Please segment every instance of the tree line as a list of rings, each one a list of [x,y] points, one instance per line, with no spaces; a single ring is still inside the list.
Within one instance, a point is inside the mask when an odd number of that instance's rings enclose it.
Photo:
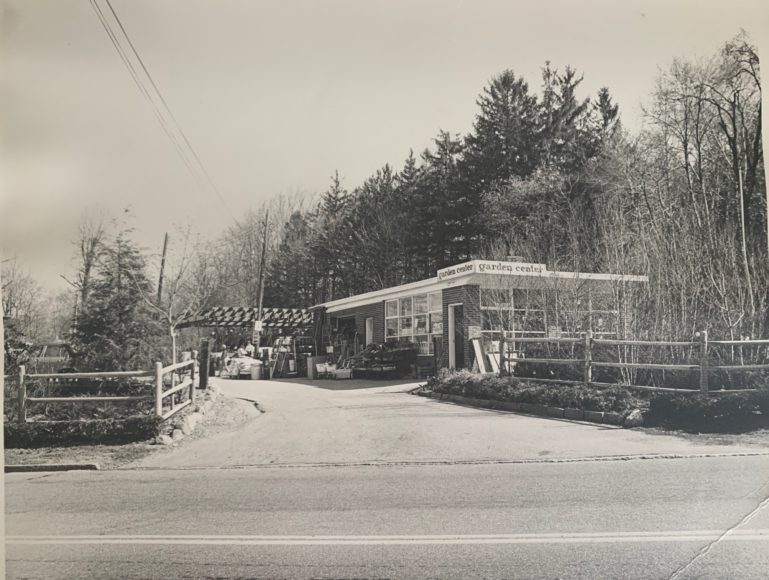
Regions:
[[[758,55],[746,34],[740,33],[710,58],[696,61],[678,59],[660,73],[644,111],[644,128],[632,133],[622,126],[618,106],[606,87],[590,98],[577,97],[583,76],[570,67],[559,70],[545,63],[537,94],[526,81],[509,69],[494,77],[481,92],[472,130],[466,136],[441,131],[419,156],[410,151],[399,170],[387,163],[358,186],[348,190],[337,172],[319,199],[294,209],[269,233],[272,241],[266,291],[268,305],[303,306],[434,276],[437,269],[468,259],[513,255],[560,270],[649,275],[650,281],[638,297],[636,331],[647,336],[690,337],[696,330],[710,328],[717,336],[766,336],[769,278],[766,187],[761,136],[761,91]],[[224,239],[239,240],[244,234],[234,227]],[[246,229],[259,235],[259,217]],[[250,292],[236,303],[255,303]]]
[[[767,197],[762,146],[760,69],[756,49],[742,32],[709,58],[695,61],[679,58],[659,74],[645,108],[643,129],[631,132],[622,126],[619,106],[605,87],[589,98],[578,97],[583,76],[572,67],[543,66],[537,88],[509,69],[493,77],[480,93],[472,129],[466,136],[441,130],[422,153],[408,152],[400,168],[385,164],[361,184],[350,188],[336,171],[320,196],[279,196],[243,215],[216,240],[196,240],[188,229],[172,233],[163,293],[157,293],[160,258],[133,243],[128,225],[86,218],[76,243],[77,264],[73,290],[45,314],[57,329],[71,323],[73,340],[90,358],[84,362],[91,367],[127,368],[151,360],[171,360],[176,328],[185,314],[213,305],[257,305],[262,245],[266,238],[264,306],[305,307],[342,297],[432,277],[442,267],[475,258],[515,256],[559,270],[649,275],[649,282],[637,296],[635,330],[641,337],[690,338],[696,330],[709,329],[714,337],[769,336],[769,241],[767,237]],[[3,263],[3,314],[42,307],[33,281]],[[36,328],[34,318],[25,317],[26,329]]]

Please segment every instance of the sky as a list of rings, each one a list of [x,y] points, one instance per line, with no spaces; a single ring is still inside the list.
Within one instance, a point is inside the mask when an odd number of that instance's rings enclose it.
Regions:
[[[509,68],[539,91],[542,65],[549,60],[556,69],[570,65],[584,75],[581,98],[592,96],[606,85],[621,108],[623,124],[633,131],[642,127],[642,105],[652,91],[656,75],[674,59],[707,57],[744,28],[764,55],[769,48],[769,2],[754,0],[495,1],[381,0],[110,0],[131,40],[211,180],[191,175],[120,59],[89,0],[0,0],[0,243],[5,257],[14,256],[47,288],[67,285],[58,275],[72,272],[73,245],[83,212],[129,215],[138,242],[151,251],[159,251],[165,233],[184,223],[211,240],[242,214],[276,195],[322,192],[336,169],[350,190],[388,162],[398,170],[411,149],[421,153],[440,130],[465,134],[472,128],[479,93],[492,77]],[[94,0],[106,12],[105,0]]]

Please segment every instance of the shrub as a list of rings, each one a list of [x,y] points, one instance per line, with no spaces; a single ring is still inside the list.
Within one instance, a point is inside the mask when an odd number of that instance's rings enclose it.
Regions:
[[[156,416],[137,416],[120,419],[112,419],[73,421],[11,423],[4,423],[5,446],[9,448],[27,448],[49,446],[58,446],[78,444],[119,444],[150,439],[158,435],[163,420]]]
[[[769,427],[769,389],[764,389],[756,392],[719,395],[715,394],[706,395],[698,394],[685,395],[679,394],[657,394],[651,398],[649,411],[646,417],[648,424],[693,432],[740,432]]]
[[[473,398],[539,404],[559,407],[623,413],[638,407],[642,402],[628,389],[620,386],[603,389],[589,388],[582,385],[570,385],[544,384],[513,377],[501,377],[479,374],[466,371],[442,371],[428,382],[428,387],[434,391]]]

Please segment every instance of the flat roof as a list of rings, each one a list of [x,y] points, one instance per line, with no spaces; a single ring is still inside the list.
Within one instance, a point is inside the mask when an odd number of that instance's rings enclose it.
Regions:
[[[594,273],[548,271],[544,264],[482,260],[472,260],[439,270],[435,277],[419,281],[369,292],[327,302],[316,306],[325,308],[330,313],[420,293],[429,293],[452,287],[473,284],[484,286],[486,282],[491,287],[498,287],[502,284],[513,287],[510,283],[511,278],[520,280],[522,288],[540,287],[544,284],[556,286],[562,281],[571,286],[575,284],[596,282],[603,286],[611,282],[632,283],[648,282],[648,276]]]

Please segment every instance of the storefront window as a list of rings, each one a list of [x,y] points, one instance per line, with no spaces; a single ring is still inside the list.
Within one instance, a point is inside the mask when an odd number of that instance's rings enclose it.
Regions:
[[[387,341],[408,340],[415,344],[418,354],[428,355],[433,353],[433,346],[432,337],[443,333],[442,303],[442,292],[434,292],[429,294],[420,294],[395,300],[385,301],[385,337]]]
[[[415,329],[415,333],[419,335],[424,334],[428,334],[428,315],[417,315],[414,317]]]
[[[398,319],[396,318],[386,320],[386,339],[397,339],[398,335]]]

